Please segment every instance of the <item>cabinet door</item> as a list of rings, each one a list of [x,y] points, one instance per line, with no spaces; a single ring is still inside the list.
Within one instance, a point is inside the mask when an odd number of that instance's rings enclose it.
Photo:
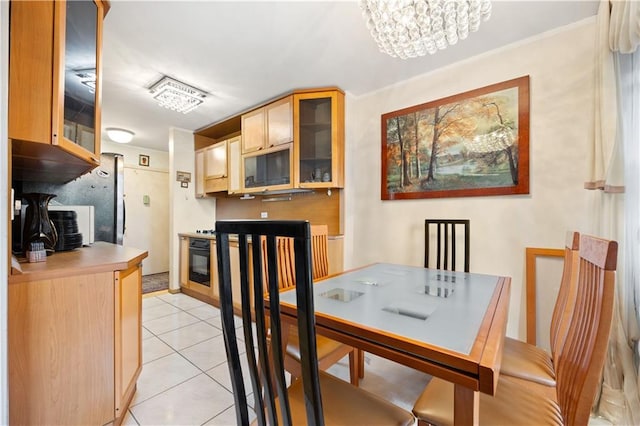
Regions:
[[[51,2],[37,1],[15,1],[11,3],[9,77],[8,134],[13,143],[12,160],[14,178],[62,183],[67,182],[89,171],[99,164],[100,118],[100,90],[102,25],[104,6],[100,0],[91,2],[61,1]]]
[[[9,88],[10,95],[8,103],[8,134],[10,139],[21,140],[51,144],[51,119],[53,112],[53,82],[51,71],[54,52],[52,38],[54,31],[54,2],[25,2],[20,1],[11,3],[10,31]]]
[[[243,184],[243,192],[247,193],[252,192],[259,192],[290,189],[294,186],[291,176],[292,172],[292,144],[288,144],[277,147],[266,152],[260,152],[242,156]]]
[[[241,136],[228,140],[228,164],[227,168],[228,172],[228,194],[234,194],[241,192]]]
[[[293,127],[292,96],[290,96],[270,104],[265,107],[266,113],[267,143],[265,148],[270,148],[281,144],[293,142]]]
[[[3,348],[8,351],[9,409],[9,425],[62,425],[67,424],[102,425],[113,420],[114,406],[114,353],[113,349],[114,299],[114,272],[110,271],[87,274],[55,277],[38,280],[12,283],[7,286],[8,313],[2,313],[11,319],[8,323],[8,345]],[[46,267],[46,262],[38,265]]]
[[[294,94],[294,113],[295,145],[298,149],[294,152],[294,175],[295,185],[304,188],[324,188],[343,187],[344,165],[344,95],[336,90],[333,91]]]
[[[202,198],[204,195],[205,166],[205,154],[204,150],[196,150],[195,153],[195,186],[194,184],[196,198]]]
[[[189,276],[188,272],[189,266],[189,238],[182,236],[180,238],[180,249],[179,272],[180,287],[188,287],[188,281]]]
[[[215,240],[211,240],[210,251],[210,263],[211,261],[210,272],[211,296],[217,299],[219,298],[219,284],[217,258],[217,253]]]
[[[124,410],[133,395],[137,379],[140,373],[142,364],[141,337],[142,310],[141,299],[142,266],[138,264],[126,270],[115,272],[115,418],[125,415]]]
[[[263,107],[245,114],[241,116],[242,142],[242,152],[243,154],[263,149],[265,144],[265,111]]]
[[[213,145],[205,150],[205,179],[219,178],[227,176],[227,142],[223,141]]]
[[[54,116],[53,143],[78,156],[98,164],[98,154],[100,150],[100,85],[99,72],[101,64],[102,5],[91,1],[85,2],[68,1],[56,3],[55,17],[57,29],[54,34],[54,44],[60,47],[60,57],[54,57],[54,81],[53,108]]]

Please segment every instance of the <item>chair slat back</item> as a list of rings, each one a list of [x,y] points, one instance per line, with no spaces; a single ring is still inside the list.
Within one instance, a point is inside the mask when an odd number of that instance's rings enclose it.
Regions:
[[[285,379],[283,343],[283,325],[280,320],[278,254],[278,237],[285,237],[291,239],[295,256],[294,272],[298,313],[298,327],[302,374],[308,425],[320,425],[324,423],[319,382],[313,301],[310,227],[307,221],[240,221],[216,221],[216,237],[221,315],[226,350],[234,397],[238,425],[249,425],[247,394],[253,393],[258,425],[291,425],[291,413]],[[239,243],[239,267],[244,345],[248,371],[243,371],[234,320],[229,243],[229,235],[237,235]],[[250,294],[254,294],[255,328],[254,334],[251,320]],[[269,325],[265,319],[266,312],[264,294],[268,295]],[[252,389],[247,393],[244,377],[248,374]],[[252,244],[250,252],[248,238],[252,241],[264,240],[264,244]],[[268,288],[263,288],[266,281]]]
[[[313,280],[323,278],[329,275],[328,247],[328,225],[311,225],[312,264],[313,272]],[[292,239],[283,237],[277,237],[278,259],[278,264],[279,282],[281,289],[289,288],[295,286],[294,265],[295,267],[295,257]],[[265,253],[266,241],[263,237],[262,241],[263,247],[263,253]]]
[[[425,268],[434,267],[429,265],[432,251],[431,244],[432,240],[435,239],[435,268],[453,271],[460,270],[456,261],[457,251],[456,245],[458,238],[456,231],[463,232],[463,268],[464,272],[469,272],[470,248],[469,240],[470,236],[470,221],[467,219],[425,219],[425,253],[424,264]]]
[[[577,293],[577,282],[580,256],[579,251],[580,234],[577,232],[567,232],[562,276],[557,298],[552,315],[550,329],[550,345],[552,358],[555,359],[562,348],[564,344],[568,327],[575,305]]]
[[[316,279],[323,278],[329,275],[328,244],[328,225],[312,225],[311,229],[313,265],[313,278]]]
[[[278,237],[276,239],[278,259],[277,265],[279,286],[282,290],[295,286],[294,266],[294,244],[292,238]],[[266,238],[262,237],[262,252],[266,260]],[[267,273],[266,269],[267,263],[263,261],[263,275],[266,279]]]
[[[564,345],[554,363],[556,370],[557,394],[565,424],[578,425],[587,425],[595,393],[599,383],[607,349],[612,317],[614,297],[615,274],[617,258],[617,242],[606,240],[582,234],[580,242],[579,272],[577,286],[577,298]]]

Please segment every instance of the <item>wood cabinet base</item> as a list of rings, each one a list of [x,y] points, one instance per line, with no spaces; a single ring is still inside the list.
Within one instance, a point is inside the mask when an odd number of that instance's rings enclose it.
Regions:
[[[141,263],[147,252],[105,243],[96,243],[92,247],[54,254],[44,263],[22,264],[22,272],[11,275],[8,285],[8,309],[9,424],[102,425],[112,422],[120,424],[136,389],[136,382],[141,370]]]

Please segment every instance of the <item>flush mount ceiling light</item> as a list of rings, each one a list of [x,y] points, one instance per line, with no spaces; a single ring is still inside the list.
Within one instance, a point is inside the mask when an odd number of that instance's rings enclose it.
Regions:
[[[171,78],[167,76],[166,75],[148,89],[155,100],[162,106],[185,114],[193,110],[202,104],[207,94],[203,91],[187,84]]]
[[[478,30],[481,20],[486,21],[491,16],[491,0],[360,0],[360,7],[368,28],[381,51],[393,57],[399,57],[403,59],[433,54],[437,51],[466,38],[470,32],[474,32]]]
[[[107,136],[113,141],[119,143],[130,143],[133,138],[135,134],[131,131],[125,129],[117,128],[106,128]]]

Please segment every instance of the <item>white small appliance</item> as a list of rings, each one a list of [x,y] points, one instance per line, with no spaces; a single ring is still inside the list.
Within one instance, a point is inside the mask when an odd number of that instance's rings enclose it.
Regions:
[[[93,244],[95,240],[95,207],[92,205],[49,205],[47,210],[54,211],[75,211],[77,215],[78,232],[82,233],[83,245]]]

